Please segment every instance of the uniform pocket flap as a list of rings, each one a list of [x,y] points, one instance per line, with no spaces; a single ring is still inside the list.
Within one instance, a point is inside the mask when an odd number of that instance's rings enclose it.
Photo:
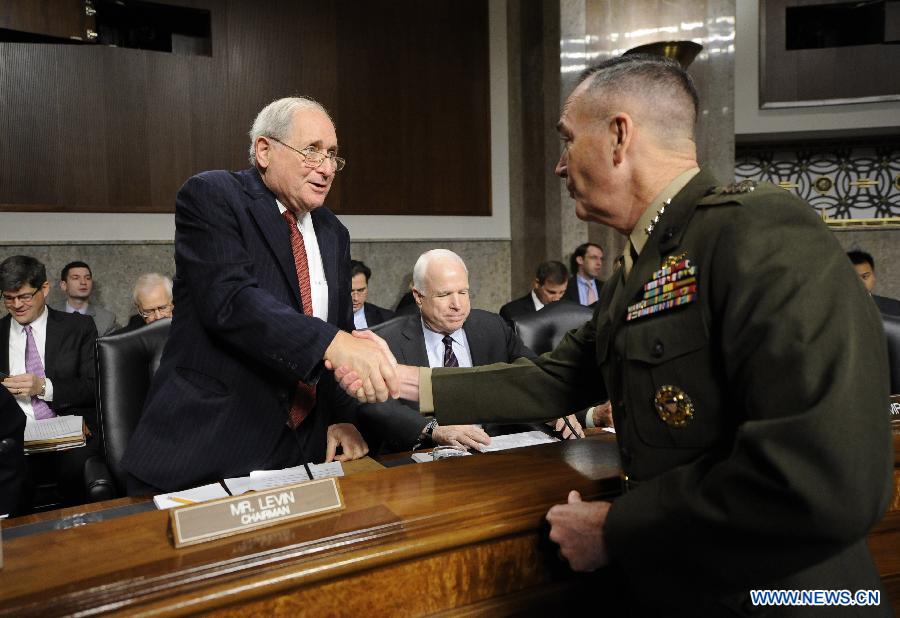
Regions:
[[[646,317],[634,322],[628,330],[626,346],[629,359],[653,365],[657,365],[704,348],[708,343],[708,333],[699,306],[690,306]]]

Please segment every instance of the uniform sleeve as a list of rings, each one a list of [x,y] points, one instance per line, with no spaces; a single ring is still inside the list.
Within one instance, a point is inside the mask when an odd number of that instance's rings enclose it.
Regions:
[[[772,581],[822,561],[863,538],[871,525],[881,517],[890,494],[890,434],[886,409],[888,397],[885,345],[879,317],[835,239],[806,205],[790,204],[775,194],[766,209],[733,208],[716,241],[709,294],[713,336],[711,345],[720,345],[728,401],[725,413],[737,427],[725,453],[720,448],[653,478],[615,501],[604,528],[612,558],[624,568],[630,581],[639,581],[657,595],[674,597],[699,585],[712,593],[725,593]]]

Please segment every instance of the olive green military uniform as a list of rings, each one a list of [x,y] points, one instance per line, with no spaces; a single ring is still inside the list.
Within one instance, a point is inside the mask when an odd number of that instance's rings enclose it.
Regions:
[[[886,349],[879,317],[834,237],[806,203],[770,184],[721,187],[702,170],[667,204],[625,280],[620,267],[605,287],[593,319],[533,364],[528,361],[463,370],[435,370],[431,381],[437,419],[447,424],[550,417],[600,401],[608,386],[628,491],[613,504],[604,529],[612,560],[631,586],[631,605],[652,604],[663,612],[718,616],[725,606],[740,614],[747,610],[749,589],[877,589],[880,583],[864,541],[868,528],[882,516],[892,489]],[[814,608],[773,608],[772,615],[830,615]],[[879,608],[869,608],[861,615],[892,615],[886,597]]]

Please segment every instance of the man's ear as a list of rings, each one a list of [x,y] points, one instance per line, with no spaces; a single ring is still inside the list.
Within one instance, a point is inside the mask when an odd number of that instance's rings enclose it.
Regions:
[[[611,121],[611,127],[614,133],[615,142],[612,156],[614,165],[619,165],[623,162],[629,148],[633,136],[634,128],[633,119],[626,112],[621,112],[614,115]]]
[[[50,290],[50,286],[49,281],[45,281],[40,288],[45,297],[49,294]]]
[[[257,163],[262,169],[266,169],[269,165],[269,159],[272,147],[272,145],[268,138],[264,136],[258,136],[254,145]]]
[[[533,281],[532,288],[534,290],[538,290],[541,285],[537,277]]]
[[[60,280],[59,283],[59,287],[64,293],[67,289],[67,282],[64,280]]]
[[[413,288],[412,291],[416,304],[420,307],[424,299],[424,295],[418,290],[415,288]]]

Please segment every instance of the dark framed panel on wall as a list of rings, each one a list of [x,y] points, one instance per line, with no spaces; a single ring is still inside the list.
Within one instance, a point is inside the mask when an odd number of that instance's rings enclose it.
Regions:
[[[306,0],[156,0],[138,3],[155,23],[156,36],[143,38],[129,26],[135,15],[111,17],[123,5],[112,0],[91,0],[94,22],[73,22],[74,34],[51,29],[38,6],[85,10],[85,0],[10,0],[0,6],[0,161],[0,211],[127,212],[173,212],[176,192],[187,178],[202,170],[247,168],[248,130],[258,110],[275,98],[300,94],[319,100],[333,114],[346,167],[337,177],[327,203],[335,212],[351,214],[491,215],[488,0],[371,0],[343,3]]]
[[[900,13],[900,0],[878,0],[867,2],[840,0],[760,0],[759,105],[761,109],[849,104],[900,100]]]

